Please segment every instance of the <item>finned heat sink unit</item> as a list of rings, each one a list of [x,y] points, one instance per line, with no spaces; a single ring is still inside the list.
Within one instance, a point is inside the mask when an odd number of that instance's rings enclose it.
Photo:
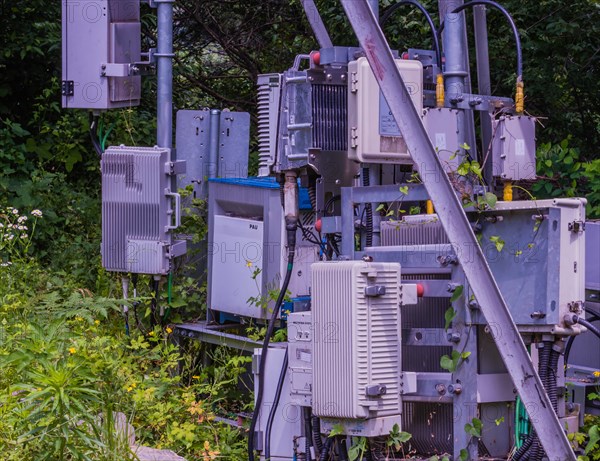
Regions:
[[[347,106],[347,85],[346,68],[316,67],[300,71],[296,66],[282,74],[281,97],[275,167],[278,171],[304,167],[314,163],[312,155],[317,152],[341,152],[347,150],[348,123]]]
[[[402,393],[408,386],[403,388],[403,378],[401,366],[401,332],[400,317],[401,291],[400,265],[396,263],[371,263],[360,261],[320,262],[312,265],[313,376],[313,414],[323,418],[324,424],[342,424],[347,434],[369,436],[385,435],[399,421],[398,417],[402,412]]]
[[[434,244],[442,244],[449,243],[448,239],[440,222],[436,214],[422,215],[405,216],[400,221],[381,221],[381,246],[387,246],[423,245]]]
[[[103,266],[109,271],[158,275],[170,273],[173,258],[184,254],[186,250],[186,241],[174,241],[172,233],[180,224],[180,195],[171,191],[171,181],[173,174],[184,173],[184,163],[170,161],[170,149],[158,148],[110,147],[103,155],[101,163],[102,175],[102,244],[101,249]]]

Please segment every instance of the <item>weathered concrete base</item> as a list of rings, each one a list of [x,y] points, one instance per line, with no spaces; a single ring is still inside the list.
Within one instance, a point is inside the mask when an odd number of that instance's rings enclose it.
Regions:
[[[139,459],[141,461],[186,461],[184,458],[179,456],[173,452],[169,450],[164,450],[154,449],[146,447],[140,446],[131,446],[132,450]]]
[[[132,451],[140,461],[186,461],[186,460],[170,450],[162,450],[136,445],[135,434],[135,428],[129,423],[125,414],[121,413],[116,413],[114,416],[116,431],[121,434],[123,438],[127,440]]]

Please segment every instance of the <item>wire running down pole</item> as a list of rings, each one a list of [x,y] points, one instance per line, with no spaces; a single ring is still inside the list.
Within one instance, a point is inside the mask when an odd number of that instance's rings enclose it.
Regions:
[[[495,343],[517,390],[530,415],[531,419],[543,446],[551,461],[576,461],[565,433],[553,409],[552,404],[534,367],[523,342],[462,207],[424,128],[400,75],[388,44],[366,0],[340,0],[398,125],[438,215],[490,328]]]

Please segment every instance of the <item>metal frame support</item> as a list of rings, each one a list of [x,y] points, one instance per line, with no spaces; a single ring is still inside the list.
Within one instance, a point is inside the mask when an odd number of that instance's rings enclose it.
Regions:
[[[174,56],[173,49],[173,20],[174,0],[153,0],[153,3],[157,5],[158,28],[158,40],[157,51],[154,55],[157,61],[157,134],[157,146],[172,149],[173,139],[173,60]]]
[[[314,33],[320,48],[332,48],[333,44],[327,30],[316,6],[314,0],[302,0],[302,5],[310,25]]]
[[[391,50],[375,18],[367,0],[340,0],[363,49],[376,78],[402,133],[426,188],[435,205],[440,220],[458,256],[461,265],[492,332],[494,340],[516,388],[529,413],[542,445],[553,461],[576,461],[568,440],[542,384],[485,258],[454,189],[447,176],[406,89],[395,63]]]

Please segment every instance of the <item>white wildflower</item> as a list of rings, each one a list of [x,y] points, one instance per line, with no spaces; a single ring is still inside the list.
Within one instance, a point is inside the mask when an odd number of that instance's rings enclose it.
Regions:
[[[7,240],[10,241],[14,239],[14,235],[12,234],[11,234],[7,236]]]
[[[14,209],[13,207],[12,212],[14,215],[18,215],[19,213],[18,209]]]
[[[26,216],[20,216],[17,221],[18,223],[22,223],[26,221],[27,221],[28,217]]]
[[[37,209],[33,210],[30,214],[36,217],[42,217],[43,215],[41,210]]]
[[[22,239],[27,239],[28,237],[28,235],[26,234],[21,234],[20,237]]]
[[[8,229],[12,229],[13,228],[13,224],[10,224],[10,222],[7,226]]]

